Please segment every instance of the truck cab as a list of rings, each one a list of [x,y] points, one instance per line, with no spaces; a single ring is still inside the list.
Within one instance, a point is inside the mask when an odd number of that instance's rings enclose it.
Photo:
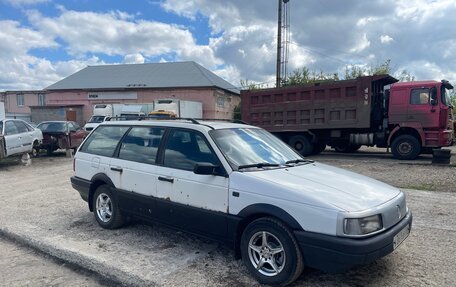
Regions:
[[[450,90],[454,88],[448,81],[442,80],[441,82],[435,81],[423,81],[398,83],[392,84],[387,94],[388,110],[388,122],[391,132],[388,139],[388,143],[392,146],[392,151],[404,155],[408,154],[413,157],[425,151],[434,148],[451,145],[454,140],[454,132],[452,107],[449,99]],[[416,140],[411,139],[413,136]]]

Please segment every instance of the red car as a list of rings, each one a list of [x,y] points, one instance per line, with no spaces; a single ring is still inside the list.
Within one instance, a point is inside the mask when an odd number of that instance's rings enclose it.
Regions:
[[[54,151],[58,149],[72,149],[76,150],[86,136],[87,136],[88,132],[74,122],[70,121],[47,121],[39,124],[37,128],[41,130],[43,134],[43,141],[39,148],[45,149],[49,155]]]

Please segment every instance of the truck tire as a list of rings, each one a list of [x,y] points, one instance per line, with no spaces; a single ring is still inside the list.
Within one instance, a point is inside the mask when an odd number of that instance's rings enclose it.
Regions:
[[[313,151],[313,147],[309,139],[306,137],[302,135],[295,135],[290,138],[288,142],[289,146],[290,146],[302,155],[305,156],[311,155]]]
[[[421,145],[417,138],[411,135],[400,135],[393,140],[391,147],[391,151],[394,157],[401,160],[411,160],[416,158],[421,152]]]

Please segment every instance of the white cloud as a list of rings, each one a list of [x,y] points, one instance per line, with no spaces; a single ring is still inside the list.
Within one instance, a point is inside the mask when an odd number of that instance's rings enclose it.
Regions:
[[[145,62],[145,58],[139,53],[135,53],[137,54],[128,54],[124,56],[124,58],[123,63],[128,64],[141,64]]]
[[[368,39],[366,34],[364,34],[362,38],[358,39],[358,41],[353,48],[350,49],[351,54],[352,53],[356,53],[361,52],[370,46],[370,42]]]
[[[380,42],[383,44],[388,44],[393,41],[394,41],[394,39],[388,35],[381,35],[380,38]]]
[[[0,2],[3,2],[16,7],[26,6],[39,4],[42,3],[50,2],[50,0],[0,0]]]
[[[212,50],[207,45],[197,45],[191,32],[181,26],[153,21],[135,20],[131,15],[117,11],[109,13],[81,12],[64,10],[57,18],[46,17],[33,10],[28,13],[30,22],[44,33],[63,40],[67,45],[68,54],[78,57],[83,56],[88,53],[100,53],[108,55],[116,55],[141,54],[147,57],[159,56],[165,54],[176,54],[179,60],[194,60],[210,68],[215,67],[222,62],[216,58]]]

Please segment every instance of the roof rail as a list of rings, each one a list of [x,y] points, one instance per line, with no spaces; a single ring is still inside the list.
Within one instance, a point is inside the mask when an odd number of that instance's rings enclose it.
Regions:
[[[202,125],[212,128],[210,129],[215,129],[209,125],[201,123],[200,121],[204,120],[205,121],[222,121],[235,123],[244,124],[249,124],[241,120],[220,119],[214,118],[205,119],[197,118],[199,119],[191,118],[169,117],[146,116],[116,116],[108,119],[106,120],[115,121],[136,120],[140,121],[145,120],[184,120],[189,121],[194,124]]]

